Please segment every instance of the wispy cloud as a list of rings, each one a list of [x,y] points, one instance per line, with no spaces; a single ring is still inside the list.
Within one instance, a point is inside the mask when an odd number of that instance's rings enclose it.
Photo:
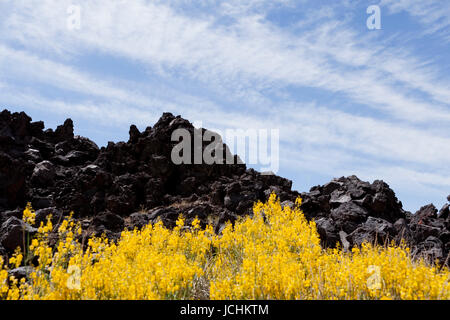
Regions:
[[[66,31],[62,12],[64,5],[41,7],[32,18],[14,16],[7,23],[11,35],[17,39],[35,40],[37,45],[42,46],[47,42],[60,44],[55,52],[78,50],[100,50],[105,54],[114,54],[130,59],[136,59],[151,67],[184,72],[194,79],[210,86],[225,87],[238,92],[246,87],[268,88],[275,84],[316,87],[345,95],[368,108],[377,108],[398,118],[418,122],[432,120],[450,122],[450,116],[443,104],[447,103],[450,92],[448,81],[442,85],[436,85],[437,75],[433,68],[422,66],[411,59],[397,58],[398,51],[357,40],[359,35],[336,22],[330,22],[300,36],[290,34],[261,19],[259,15],[241,17],[231,26],[214,26],[214,19],[204,20],[184,16],[165,6],[138,1],[133,3],[92,1],[83,6],[83,28],[79,33]],[[407,90],[408,86],[418,89],[435,99],[436,103],[430,104],[420,99],[411,98]],[[48,28],[47,21],[63,20],[56,28]],[[394,80],[400,82],[402,90],[394,89]],[[42,42],[43,30],[48,30]]]
[[[423,1],[409,0],[382,0],[380,4],[387,6],[392,14],[404,11],[406,12],[416,19],[426,27],[424,34],[436,34],[447,41],[450,41],[450,3],[446,1],[434,0]]]

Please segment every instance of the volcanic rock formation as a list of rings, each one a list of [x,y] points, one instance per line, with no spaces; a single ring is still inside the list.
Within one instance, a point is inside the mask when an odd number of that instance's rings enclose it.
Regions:
[[[448,203],[439,211],[431,204],[423,207],[414,214],[404,211],[401,204],[387,184],[378,180],[372,183],[364,182],[353,176],[336,179],[325,185],[313,187],[308,193],[301,193],[291,190],[292,181],[273,175],[264,175],[239,163],[235,155],[235,164],[191,165],[186,164],[176,165],[171,161],[171,152],[176,143],[171,141],[172,131],[183,128],[194,134],[195,129],[189,121],[165,112],[157,123],[141,132],[133,124],[130,128],[129,142],[110,143],[105,147],[100,148],[89,139],[74,135],[74,123],[69,119],[55,130],[50,129],[44,130],[44,122],[34,122],[24,113],[14,113],[4,110],[0,115],[0,255],[10,254],[16,247],[22,245],[23,232],[33,234],[37,230],[21,222],[22,211],[27,202],[31,202],[38,222],[45,221],[47,215],[52,214],[55,225],[72,211],[82,224],[85,236],[105,234],[115,240],[124,228],[140,227],[159,220],[169,227],[174,226],[180,212],[184,214],[188,223],[198,216],[203,225],[212,224],[218,234],[228,220],[233,222],[240,216],[251,214],[253,203],[259,200],[265,201],[272,192],[276,193],[285,206],[294,206],[295,200],[299,195],[303,198],[302,208],[307,218],[316,220],[323,247],[333,247],[339,242],[346,249],[365,241],[383,243],[405,239],[412,248],[414,255],[422,255],[445,262],[450,251],[450,223]]]

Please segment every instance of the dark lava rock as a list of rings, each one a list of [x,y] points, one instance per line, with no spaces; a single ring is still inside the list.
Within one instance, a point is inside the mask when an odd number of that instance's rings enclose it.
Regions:
[[[434,205],[433,204],[429,204],[420,208],[414,215],[411,220],[415,223],[417,223],[421,224],[431,220],[437,218],[437,215],[438,211]]]
[[[63,218],[63,213],[58,209],[55,207],[48,207],[48,208],[36,210],[36,214],[35,221],[37,226],[38,226],[42,223],[45,225],[47,223],[47,219],[51,217],[51,221],[53,225],[55,225],[62,221],[64,217]]]
[[[28,266],[21,266],[23,267],[16,268],[8,271],[8,275],[11,276],[13,276],[16,280],[20,281],[23,278],[28,279],[29,275],[35,270],[32,267]]]
[[[315,219],[317,227],[323,246],[333,247],[339,242],[343,245],[343,240],[348,241],[352,245],[359,245],[365,241],[375,243],[384,244],[392,240],[399,244],[402,239],[414,249],[417,256],[423,253],[427,257],[436,257],[444,261],[450,252],[450,242],[449,204],[445,205],[439,212],[432,204],[423,207],[414,214],[404,211],[401,203],[386,183],[377,180],[372,183],[361,181],[355,176],[334,179],[323,186],[315,186],[307,193],[300,193],[303,200],[302,208],[307,219]],[[435,241],[429,239],[437,239],[441,242]]]
[[[180,142],[172,141],[172,133],[177,129],[185,129],[190,134],[205,133],[205,129],[195,129],[189,121],[165,112],[155,125],[140,132],[135,125],[130,125],[128,142],[109,143],[101,149],[89,139],[74,135],[74,122],[69,119],[55,130],[44,130],[44,122],[34,122],[24,113],[13,113],[5,110],[0,113],[0,237],[3,249],[10,252],[23,242],[23,230],[31,235],[35,230],[19,221],[23,209],[29,201],[37,211],[37,223],[44,222],[50,213],[55,225],[72,211],[85,228],[90,229],[89,234],[99,235],[103,233],[116,239],[123,228],[140,228],[149,223],[161,221],[168,227],[173,227],[181,212],[185,215],[187,225],[197,216],[201,221],[201,225],[211,224],[219,234],[228,221],[233,222],[241,216],[251,214],[255,201],[265,201],[273,191],[278,195],[285,206],[293,207],[296,199],[300,194],[303,199],[302,209],[306,218],[315,220],[323,247],[333,247],[338,243],[359,244],[364,241],[384,242],[389,239],[405,238],[417,253],[445,259],[450,250],[449,205],[444,206],[439,212],[433,205],[422,207],[415,215],[404,211],[401,203],[385,182],[377,180],[372,183],[362,181],[355,176],[337,178],[322,186],[316,186],[301,194],[292,190],[292,181],[275,175],[266,175],[246,167],[219,139],[215,140],[215,147],[223,146],[223,160],[213,164],[175,164],[171,161],[173,148]],[[191,145],[203,151],[209,143],[205,142],[199,146]],[[232,165],[226,163],[227,156],[235,161]],[[195,159],[193,154],[189,159],[193,163]]]
[[[128,219],[126,219],[125,223],[125,227],[130,230],[137,229],[141,229],[148,224],[149,224],[150,220],[149,215],[145,213],[141,212],[137,212],[132,214],[131,214]]]
[[[12,217],[5,221],[2,225],[0,229],[0,242],[3,247],[10,252],[12,252],[18,247],[24,248],[24,242],[31,238],[37,231],[37,229],[32,227],[16,217]]]
[[[421,257],[427,260],[432,263],[437,260],[442,262],[446,258],[445,251],[445,247],[441,240],[432,236],[430,236],[424,241],[415,246],[412,252],[413,256]]]
[[[7,252],[5,248],[2,247],[4,246],[0,245],[0,258],[2,258],[4,262],[7,261],[8,261],[7,258]]]
[[[118,215],[114,214],[110,212],[103,212],[105,213],[101,213],[92,219],[92,226],[95,228],[99,228],[101,227],[107,230],[109,230],[113,232],[119,232],[123,230],[124,228],[124,219]]]
[[[368,216],[367,210],[361,207],[354,203],[349,201],[341,204],[336,208],[331,210],[330,216],[338,229],[350,233],[355,230],[358,226],[366,220]]]
[[[450,209],[450,205],[449,204],[445,204],[441,209],[439,212],[438,217],[440,219],[447,219],[449,216]]]
[[[320,236],[322,246],[327,247],[335,247],[336,245],[339,241],[338,229],[337,229],[333,220],[329,218],[320,218],[314,222],[316,222],[316,224],[317,230]]]
[[[31,177],[31,182],[42,186],[52,185],[54,182],[54,180],[56,173],[54,165],[49,161],[42,161],[36,165],[33,171],[33,173]]]
[[[364,242],[377,243],[382,245],[389,244],[389,240],[391,240],[396,234],[396,230],[391,223],[383,219],[379,218],[372,217],[368,217],[367,221],[365,222],[350,234],[348,238],[350,238],[352,244],[360,245]]]

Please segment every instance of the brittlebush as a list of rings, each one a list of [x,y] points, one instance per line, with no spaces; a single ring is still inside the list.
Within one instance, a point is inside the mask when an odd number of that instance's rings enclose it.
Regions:
[[[421,260],[412,260],[407,246],[373,246],[367,243],[349,252],[344,252],[338,248],[325,250],[321,248],[314,221],[308,222],[299,208],[301,203],[299,198],[295,209],[282,208],[276,196],[272,195],[267,203],[255,203],[253,217],[246,217],[232,225],[228,224],[220,236],[215,235],[211,227],[202,230],[197,219],[188,227],[181,215],[174,229],[167,229],[160,223],[149,225],[140,230],[124,231],[117,243],[111,243],[105,237],[90,239],[85,249],[78,239],[82,229],[70,216],[56,229],[49,219],[46,224],[41,223],[37,237],[31,240],[24,254],[18,249],[8,262],[0,260],[0,298],[7,299],[196,299],[200,298],[221,299],[450,299],[450,271],[446,268],[438,268]],[[23,265],[31,260],[35,264],[27,276],[19,281],[8,274],[8,270]],[[30,224],[34,224],[34,212],[29,205],[24,212],[24,220]],[[56,231],[59,240],[55,247],[49,246],[49,234]]]

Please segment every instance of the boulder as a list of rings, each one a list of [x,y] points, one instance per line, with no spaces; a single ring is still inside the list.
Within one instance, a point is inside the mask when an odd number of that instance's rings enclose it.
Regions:
[[[15,217],[11,217],[3,223],[0,229],[0,243],[7,251],[11,253],[19,246],[23,251],[24,247],[24,243],[34,235],[37,231],[37,229],[25,223],[21,220]]]
[[[368,215],[367,210],[363,208],[352,202],[348,202],[340,204],[340,206],[332,210],[330,216],[333,220],[334,223],[337,228],[346,232],[349,233],[353,232],[357,227],[367,219]]]
[[[141,212],[136,212],[132,214],[126,220],[126,222],[125,227],[130,230],[136,229],[140,230],[141,229],[145,226],[149,224],[150,220],[149,215],[145,213]]]
[[[340,239],[338,230],[336,228],[334,223],[332,219],[328,218],[320,218],[315,221],[316,223],[317,230],[320,236],[321,240],[321,245],[324,247],[329,247],[334,248],[339,241]]]
[[[56,139],[56,141],[64,141],[69,140],[74,138],[74,128],[73,121],[70,119],[66,119],[68,120],[65,120],[64,124],[60,126],[58,126],[54,133],[54,135]]]
[[[419,258],[425,258],[428,262],[433,263],[436,261],[443,261],[446,257],[445,252],[444,245],[441,240],[433,236],[429,236],[426,240],[422,242],[415,246],[412,252],[412,256]]]
[[[92,221],[92,225],[94,228],[98,228],[102,227],[107,230],[114,232],[121,232],[124,228],[124,219],[118,215],[115,214],[110,212],[103,212],[94,217]]]
[[[55,167],[51,162],[46,160],[41,162],[36,165],[33,171],[33,173],[31,177],[31,182],[39,186],[42,186],[53,185],[56,173]]]
[[[34,270],[32,267],[28,266],[24,266],[9,270],[8,269],[8,274],[10,277],[14,277],[15,279],[19,281],[23,278],[28,279],[31,273],[35,271]]]
[[[437,215],[438,211],[434,205],[432,204],[428,204],[428,205],[421,207],[414,215],[412,221],[415,223],[425,223],[431,219],[433,219],[437,218]]]
[[[438,217],[440,219],[448,219],[450,210],[450,204],[445,204],[441,209],[439,212]]]
[[[367,242],[373,244],[387,245],[390,241],[396,235],[396,231],[392,224],[384,219],[372,217],[368,217],[367,221],[360,226],[349,235],[351,244],[360,246],[362,243]]]

